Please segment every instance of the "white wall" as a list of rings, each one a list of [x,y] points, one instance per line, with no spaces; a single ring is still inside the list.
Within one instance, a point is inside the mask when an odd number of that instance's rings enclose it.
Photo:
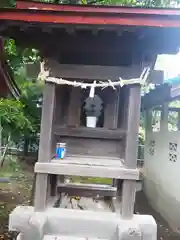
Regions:
[[[180,230],[180,132],[168,132],[168,130],[163,129],[159,132],[152,132],[150,131],[146,132],[145,158],[144,173],[144,181],[143,186],[145,193],[149,200],[151,204],[155,209],[158,212],[166,219],[172,228],[176,231]]]

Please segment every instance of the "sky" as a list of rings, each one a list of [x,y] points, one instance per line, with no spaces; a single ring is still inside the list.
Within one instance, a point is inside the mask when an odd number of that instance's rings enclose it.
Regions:
[[[178,54],[174,55],[165,55],[167,54],[158,55],[154,69],[164,71],[164,75],[165,79],[163,80],[166,80],[170,78],[176,77],[176,76],[180,75],[180,51]]]

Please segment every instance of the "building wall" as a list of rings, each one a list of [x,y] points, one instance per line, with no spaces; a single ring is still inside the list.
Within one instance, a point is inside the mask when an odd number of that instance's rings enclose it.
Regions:
[[[144,177],[143,188],[148,199],[150,203],[155,209],[155,210],[161,214],[175,231],[180,231],[180,132],[169,132],[163,129],[158,132],[146,132],[145,156],[144,173]]]

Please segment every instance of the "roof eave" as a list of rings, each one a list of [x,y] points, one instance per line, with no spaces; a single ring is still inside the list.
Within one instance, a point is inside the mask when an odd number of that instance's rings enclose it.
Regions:
[[[163,9],[165,10],[157,9],[136,8],[101,6],[73,5],[56,5],[40,3],[36,3],[23,1],[17,1],[17,6],[13,9],[0,9],[0,20],[7,20],[20,21],[31,22],[52,23],[59,24],[82,25],[97,25],[104,26],[108,25],[119,26],[138,26],[168,28],[180,28],[180,9]]]

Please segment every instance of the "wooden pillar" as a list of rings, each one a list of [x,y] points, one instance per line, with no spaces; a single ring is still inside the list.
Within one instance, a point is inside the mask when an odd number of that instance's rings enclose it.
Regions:
[[[147,136],[148,132],[152,132],[152,110],[148,109],[150,110],[146,110],[145,113],[145,139],[147,139]]]
[[[126,138],[125,155],[124,163],[127,168],[136,168],[137,164],[138,142],[139,121],[140,117],[140,109],[141,97],[140,92],[141,88],[139,84],[131,86],[130,85],[129,96],[128,106],[127,125],[127,134]],[[128,219],[132,218],[134,210],[135,195],[136,189],[136,181],[128,180],[124,180],[123,184],[122,197],[122,216],[124,219]]]
[[[162,109],[161,115],[160,130],[162,132],[166,131],[167,133],[168,129],[168,121],[169,107],[168,108],[169,103],[164,103]]]
[[[52,127],[55,103],[55,84],[49,83],[45,83],[45,86],[43,100],[43,104],[41,122],[41,130],[40,137],[39,150],[38,161],[41,162],[47,162],[51,161],[52,153]],[[37,174],[36,179],[35,200],[35,211],[42,211],[44,210],[46,206],[47,194],[48,178],[48,174]]]
[[[129,93],[129,89],[127,85],[125,85],[125,87],[124,85],[122,89],[121,87],[121,92],[119,104],[120,109],[119,110],[118,123],[118,127],[123,128],[121,129],[126,129],[127,127],[127,115],[128,103],[129,97],[128,99]]]
[[[80,126],[80,122],[81,106],[81,88],[77,87],[72,87],[70,96],[70,100],[68,112],[68,126],[80,127],[78,126]]]
[[[108,94],[108,99],[105,107],[104,116],[104,128],[115,129],[117,128],[118,117],[119,99],[120,91],[120,87],[119,89],[113,90],[112,89],[109,96]],[[109,88],[108,90],[110,90]]]
[[[119,105],[118,122],[118,128],[127,129],[127,117],[128,101],[129,91],[128,86],[125,85],[124,87],[120,89],[121,93],[121,95],[119,95]],[[122,196],[122,191],[123,179],[116,179],[113,185],[115,186],[116,184],[117,188],[117,195],[116,197],[117,201],[121,202]],[[122,151],[120,158],[123,159],[125,158],[125,140],[126,140],[125,138],[121,141],[123,153]]]
[[[152,110],[148,109],[150,110],[146,110],[145,113],[145,128],[146,130],[151,132],[152,130]]]
[[[119,89],[113,90],[111,90],[110,95],[108,95],[107,103],[106,104],[104,114],[104,128],[115,129],[117,128],[118,120],[118,114],[119,104],[120,88]],[[117,179],[113,179],[113,181],[112,185],[115,186],[117,181],[115,180]],[[110,90],[109,88],[108,90]],[[108,92],[109,94],[109,91]]]

